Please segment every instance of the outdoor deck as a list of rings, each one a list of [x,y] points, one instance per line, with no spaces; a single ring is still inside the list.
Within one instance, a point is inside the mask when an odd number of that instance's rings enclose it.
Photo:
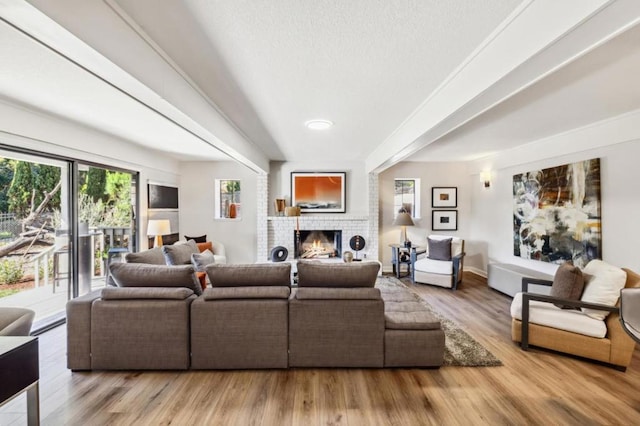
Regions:
[[[21,307],[34,310],[36,313],[34,321],[35,322],[57,315],[64,311],[66,303],[69,299],[68,295],[68,291],[66,283],[59,283],[54,292],[53,285],[50,283],[36,288],[24,290],[12,295],[0,298],[0,307]],[[104,277],[97,277],[92,279],[91,286],[92,290],[103,287],[105,283]]]

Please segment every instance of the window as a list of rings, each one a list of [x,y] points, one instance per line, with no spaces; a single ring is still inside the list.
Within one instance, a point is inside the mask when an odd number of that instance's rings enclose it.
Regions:
[[[215,186],[216,190],[215,197],[215,219],[241,219],[241,184],[240,180],[226,179],[215,179]]]
[[[416,178],[396,178],[394,182],[394,215],[403,210],[410,214],[414,218],[420,218],[420,179]]]

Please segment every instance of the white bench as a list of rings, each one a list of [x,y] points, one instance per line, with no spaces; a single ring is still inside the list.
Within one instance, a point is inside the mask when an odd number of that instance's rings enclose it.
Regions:
[[[523,277],[528,277],[553,281],[554,276],[548,274],[516,265],[504,263],[490,263],[488,266],[488,286],[512,297],[517,293],[521,291],[521,283]],[[529,285],[529,292],[548,295],[550,291],[550,286],[534,285]]]

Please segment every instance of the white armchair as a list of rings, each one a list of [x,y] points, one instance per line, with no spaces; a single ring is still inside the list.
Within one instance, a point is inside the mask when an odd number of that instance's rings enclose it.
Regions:
[[[415,250],[412,251],[411,268],[413,282],[428,284],[455,289],[462,279],[463,260],[465,255],[464,248],[464,240],[458,237],[438,235],[430,235],[427,240],[427,251],[423,254],[417,254]]]
[[[226,264],[227,262],[226,252],[224,244],[218,241],[212,241],[213,248],[213,252],[216,264]]]

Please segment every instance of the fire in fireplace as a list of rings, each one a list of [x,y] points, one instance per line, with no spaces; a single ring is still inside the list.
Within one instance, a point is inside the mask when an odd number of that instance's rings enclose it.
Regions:
[[[338,257],[342,256],[342,230],[313,230],[309,231],[299,230],[300,236],[299,241],[294,230],[294,248],[295,258],[308,259],[313,259]]]

